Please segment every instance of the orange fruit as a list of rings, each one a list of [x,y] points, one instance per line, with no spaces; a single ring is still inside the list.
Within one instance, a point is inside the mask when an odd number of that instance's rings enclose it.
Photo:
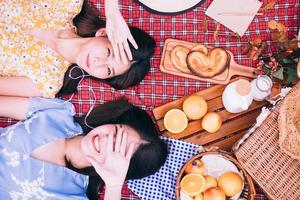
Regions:
[[[167,130],[172,133],[179,133],[183,131],[187,126],[188,122],[187,118],[184,112],[179,109],[171,109],[165,114],[164,119],[164,125]]]
[[[205,191],[210,188],[215,187],[217,187],[217,180],[213,177],[209,175],[205,176],[204,177],[206,181],[205,190],[204,188]]]
[[[222,119],[220,115],[218,113],[214,112],[209,112],[203,117],[202,122],[202,128],[208,132],[213,133],[219,130],[222,124]]]
[[[224,192],[221,188],[217,187],[212,187],[214,188],[210,188],[205,191],[203,195],[204,198],[202,199],[207,200],[226,200],[226,197]]]
[[[238,173],[234,172],[229,172],[222,174],[218,179],[218,186],[225,192],[226,196],[232,197],[233,196],[239,193],[242,189],[244,184],[242,179],[240,175]]]
[[[184,112],[187,116],[188,117],[193,120],[197,120],[203,117],[207,112],[208,107],[207,104],[206,100],[202,97],[197,95],[194,95],[187,97],[183,103],[183,110]]]
[[[205,185],[205,179],[202,175],[198,174],[189,174],[185,176],[184,176],[180,183],[181,190],[186,194],[190,196],[195,196],[199,194],[204,191]]]

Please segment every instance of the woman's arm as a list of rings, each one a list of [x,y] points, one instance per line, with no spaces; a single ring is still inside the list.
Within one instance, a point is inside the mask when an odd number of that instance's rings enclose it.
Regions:
[[[121,199],[122,185],[118,186],[110,186],[106,185],[105,187],[105,191],[104,200],[119,200]]]
[[[26,97],[41,96],[41,92],[40,91],[32,81],[32,80],[26,77],[0,77],[0,95],[7,96],[15,96]]]
[[[3,117],[8,117],[13,118],[18,120],[22,120],[25,119],[27,110],[28,112],[29,104],[29,98],[27,97],[14,97],[4,96],[0,96],[0,116]]]

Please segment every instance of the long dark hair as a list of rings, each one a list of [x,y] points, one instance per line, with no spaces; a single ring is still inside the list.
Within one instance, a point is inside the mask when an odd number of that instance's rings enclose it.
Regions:
[[[119,124],[126,125],[136,130],[142,140],[148,142],[141,144],[131,158],[130,165],[127,174],[126,179],[138,179],[155,173],[165,162],[167,155],[167,147],[165,143],[163,143],[159,137],[159,132],[149,115],[143,110],[129,103],[124,97],[119,100],[108,102],[94,109],[88,116],[75,117],[75,121],[79,123],[83,130],[84,134],[86,134],[92,130],[85,124],[94,127],[106,124]],[[103,182],[96,172],[93,167],[90,167],[82,169],[76,169],[68,162],[68,167],[80,173],[90,176],[89,180],[89,184],[87,192],[87,196],[91,199],[99,199],[98,192],[100,187]],[[85,122],[86,117],[86,123]]]
[[[138,49],[136,49],[130,44],[129,44],[132,54],[134,62],[131,65],[130,69],[125,73],[115,77],[107,79],[101,79],[94,77],[91,79],[104,82],[110,85],[116,89],[124,89],[130,86],[133,86],[137,84],[142,81],[144,77],[149,70],[150,66],[150,59],[153,54],[155,45],[155,41],[150,35],[138,28],[130,27],[131,33],[135,40],[138,45]],[[77,30],[77,34],[82,37],[94,37],[97,31],[101,28],[105,27],[105,21],[99,18],[96,8],[91,5],[85,0],[81,12],[73,19],[73,23]],[[72,77],[77,77],[82,75],[82,70],[72,70],[72,68],[77,65],[72,64],[65,73],[64,78],[64,82],[62,87],[58,94],[59,95],[69,94],[75,92],[79,83],[80,79],[75,80],[70,78],[69,74],[72,72]]]

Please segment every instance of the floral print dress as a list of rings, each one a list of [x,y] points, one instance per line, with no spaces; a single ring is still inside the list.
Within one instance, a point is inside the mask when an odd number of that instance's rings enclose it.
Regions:
[[[86,193],[88,182],[88,176],[82,175],[67,168],[36,159],[30,156],[34,150],[50,142],[57,140],[76,136],[82,132],[80,125],[74,122],[73,117],[75,113],[73,105],[71,103],[58,99],[31,98],[30,101],[29,109],[26,115],[27,119],[16,124],[5,128],[0,128],[0,199],[3,200],[68,200],[88,200]]]
[[[66,61],[52,49],[42,42],[36,39],[31,35],[27,33],[27,31],[34,30],[55,30],[68,29],[73,27],[72,20],[80,11],[82,6],[83,0],[61,0],[57,1],[51,0],[0,0],[0,76],[18,76],[30,78],[41,92],[43,97],[53,98],[62,86],[64,74],[68,68],[70,64]]]

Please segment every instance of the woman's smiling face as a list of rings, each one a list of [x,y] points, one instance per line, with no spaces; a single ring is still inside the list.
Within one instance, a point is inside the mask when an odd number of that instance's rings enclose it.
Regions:
[[[81,47],[80,52],[76,59],[76,64],[92,76],[97,78],[104,79],[111,78],[123,74],[128,71],[131,65],[128,59],[126,63],[117,62],[115,58],[111,44],[107,37],[97,36],[92,38],[91,38]]]
[[[142,140],[139,135],[135,130],[130,127],[126,125],[114,124],[107,124],[98,127],[94,129],[86,135],[85,135],[81,141],[81,145],[82,153],[86,156],[92,156],[92,157],[101,155],[106,149],[107,147],[105,142],[109,134],[114,134],[114,141],[115,143],[116,135],[119,129],[123,129],[127,134],[127,145],[126,149],[129,149],[128,148],[131,143],[140,144],[142,143]]]

